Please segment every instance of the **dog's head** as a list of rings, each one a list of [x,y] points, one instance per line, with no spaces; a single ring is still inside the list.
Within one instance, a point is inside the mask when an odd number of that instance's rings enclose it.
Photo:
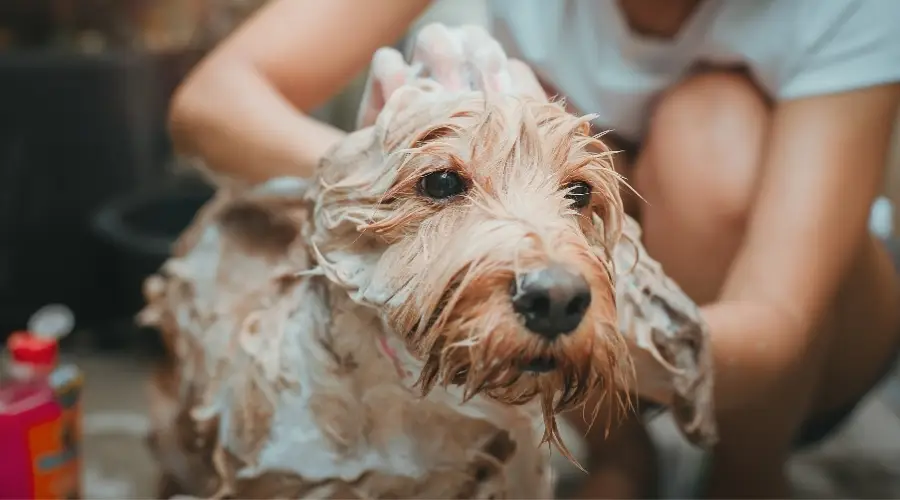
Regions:
[[[584,403],[595,389],[614,397],[622,393],[632,372],[625,342],[616,330],[616,310],[611,252],[620,235],[623,211],[618,190],[621,182],[608,161],[609,150],[590,133],[589,117],[573,117],[558,103],[476,92],[448,96],[412,87],[398,90],[374,128],[351,135],[323,164],[315,191],[314,228],[310,240],[325,273],[360,302],[376,306],[392,331],[403,338],[410,353],[424,364],[417,382],[426,392],[436,384],[463,386],[466,398],[480,393],[503,403],[519,404],[540,398],[550,440],[558,441],[553,415]]]

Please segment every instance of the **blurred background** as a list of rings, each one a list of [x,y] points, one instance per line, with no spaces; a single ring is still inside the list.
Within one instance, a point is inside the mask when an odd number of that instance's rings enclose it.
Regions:
[[[76,331],[65,339],[65,353],[86,372],[84,431],[86,497],[95,498],[135,498],[155,495],[156,470],[144,446],[146,419],[145,385],[147,375],[161,351],[155,333],[134,328],[132,318],[143,303],[139,284],[165,260],[169,246],[211,192],[173,153],[166,132],[167,101],[190,67],[266,0],[0,0],[0,332],[0,336],[24,328],[30,315],[45,303],[64,303],[75,312]],[[893,376],[862,405],[850,425],[824,444],[794,459],[792,474],[800,496],[812,498],[900,498],[900,378]],[[669,498],[688,495],[701,457],[683,444],[663,417],[652,424],[663,446],[664,491]],[[486,14],[480,0],[440,0],[409,32],[429,21],[486,23]],[[315,114],[347,130],[355,117],[365,74],[359,77]],[[884,193],[896,202],[900,197],[900,137],[896,138]],[[562,471],[568,482],[576,481],[578,472]]]

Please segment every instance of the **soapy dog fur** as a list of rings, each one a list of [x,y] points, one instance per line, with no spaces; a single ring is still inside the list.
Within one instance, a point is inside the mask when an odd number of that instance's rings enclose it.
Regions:
[[[200,497],[287,498],[544,498],[552,497],[551,447],[568,455],[556,424],[561,412],[576,409],[605,426],[615,419],[584,405],[591,394],[603,394],[612,408],[627,410],[633,394],[671,405],[687,436],[704,445],[714,441],[708,336],[694,306],[642,251],[636,225],[624,215],[619,192],[622,182],[612,169],[605,145],[590,133],[590,117],[573,117],[557,102],[512,91],[508,79],[472,78],[458,89],[412,72],[392,90],[377,79],[384,100],[371,125],[353,133],[327,156],[314,180],[278,179],[254,188],[223,187],[180,239],[171,260],[145,286],[148,303],[140,321],[160,329],[174,360],[154,383],[152,446],[163,466],[169,490]],[[425,40],[446,40],[447,28],[432,26]],[[381,52],[372,73],[388,58],[395,65],[399,54]],[[490,63],[506,61],[493,42]],[[475,38],[482,48],[488,39],[480,32]],[[481,74],[469,57],[468,72]]]

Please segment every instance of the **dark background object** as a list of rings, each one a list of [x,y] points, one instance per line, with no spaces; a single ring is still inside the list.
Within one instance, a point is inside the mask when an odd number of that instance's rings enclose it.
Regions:
[[[184,178],[154,189],[144,189],[118,196],[99,211],[93,221],[94,230],[111,259],[107,264],[112,271],[107,286],[115,295],[116,301],[111,313],[93,328],[98,347],[106,349],[122,347],[136,339],[159,348],[158,337],[133,325],[133,317],[143,306],[142,284],[147,277],[156,272],[169,256],[172,245],[193,219],[197,211],[213,194],[213,188],[199,180],[191,178]]]
[[[0,56],[0,201],[0,330],[5,332],[41,305],[49,301],[69,304],[80,321],[90,321],[104,314],[104,304],[110,299],[102,285],[104,256],[100,254],[86,223],[98,204],[126,188],[153,179],[154,173],[147,66],[131,55],[111,54],[91,56],[31,51],[11,52]]]
[[[0,5],[0,29],[7,33],[7,43],[16,47],[45,47],[52,44],[71,42],[81,32],[90,31],[102,34],[106,43],[120,48],[132,45],[140,37],[139,24],[141,11],[155,0],[1,0]]]
[[[31,50],[0,52],[0,337],[4,338],[12,330],[24,327],[29,315],[45,303],[60,302],[72,307],[81,328],[126,314],[113,285],[120,270],[111,264],[115,252],[98,240],[91,228],[91,218],[107,201],[137,188],[162,184],[170,175],[165,168],[172,157],[165,126],[167,103],[174,88],[200,54],[194,53],[152,55],[117,50],[94,55]]]

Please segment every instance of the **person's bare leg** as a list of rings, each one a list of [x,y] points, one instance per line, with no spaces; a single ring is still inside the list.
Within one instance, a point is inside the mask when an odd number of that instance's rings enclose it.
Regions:
[[[714,301],[743,235],[745,221],[754,200],[767,133],[768,105],[749,82],[734,74],[709,73],[692,78],[669,92],[657,108],[644,152],[638,161],[637,188],[649,201],[642,211],[645,240],[648,250],[696,301],[703,303]],[[797,431],[810,414],[846,406],[869,388],[892,356],[899,334],[897,305],[900,301],[893,269],[874,241],[860,242],[860,252],[833,311],[833,317],[824,322],[818,340],[795,377],[807,388],[806,397],[783,401],[769,400],[739,412],[719,412],[720,440],[715,456],[708,494],[713,497],[783,497],[791,494],[782,469]]]
[[[696,298],[698,288],[689,284],[707,277],[695,278],[688,269],[678,267],[678,258],[695,256],[703,246],[712,244],[721,255],[721,264],[711,266],[711,275],[723,274],[732,257],[743,229],[740,204],[749,204],[749,195],[740,191],[740,186],[751,184],[764,139],[768,111],[757,108],[762,102],[743,88],[733,89],[727,86],[722,96],[711,95],[754,117],[757,131],[748,138],[742,151],[718,150],[722,160],[710,158],[711,163],[722,162],[712,180],[708,178],[706,164],[697,164],[693,159],[699,154],[710,157],[710,142],[692,135],[685,137],[685,120],[696,121],[695,125],[705,131],[708,125],[719,131],[731,129],[742,134],[743,115],[732,118],[741,122],[734,124],[712,123],[712,120],[725,120],[707,109],[709,87],[718,88],[721,77],[727,79],[729,84],[748,85],[738,76],[711,75],[698,77],[671,91],[657,108],[647,140],[633,167],[620,157],[616,161],[617,170],[626,176],[648,203],[632,198],[638,204],[648,250],[661,262],[668,273]],[[640,419],[633,415],[605,439],[596,428],[587,438],[591,454],[590,475],[581,493],[583,498],[646,498],[655,496],[658,482],[655,450]],[[709,202],[723,204],[720,211],[694,213],[691,188],[706,190],[719,189],[724,182],[733,182],[728,193],[718,192]],[[614,138],[607,138],[611,149],[621,148]],[[729,226],[730,239],[719,233],[723,226]],[[686,225],[689,234],[668,232],[670,226],[675,232]],[[736,192],[743,199],[733,200],[725,197]],[[579,415],[571,422],[583,425]],[[736,163],[731,159],[742,155],[742,161]],[[746,101],[743,111],[740,107],[740,99]],[[673,241],[678,243],[673,248],[667,245]],[[675,183],[676,190],[667,189]]]
[[[648,202],[641,208],[645,244],[649,254],[658,260],[669,275],[698,303],[703,304],[714,300],[743,237],[747,211],[754,197],[768,128],[770,111],[763,98],[746,78],[736,73],[707,73],[696,76],[669,90],[659,103],[651,120],[647,138],[636,165],[636,189]]]
[[[843,284],[831,316],[824,321],[819,334],[819,342],[813,345],[802,368],[797,373],[800,382],[810,388],[803,399],[777,400],[773,398],[754,412],[721,413],[718,419],[723,439],[716,451],[708,494],[712,498],[752,497],[761,498],[781,498],[789,496],[791,492],[783,471],[783,463],[790,454],[799,429],[812,417],[836,411],[841,411],[858,400],[877,382],[896,355],[900,338],[900,291],[893,265],[886,256],[882,243],[868,237],[860,245],[854,264]]]
[[[813,411],[819,413],[843,407],[856,400],[875,384],[889,364],[897,356],[900,345],[900,289],[897,272],[882,242],[873,237],[863,242],[853,266],[841,289],[835,309],[837,333],[829,353],[814,402]]]
[[[644,241],[648,251],[694,300],[701,304],[714,301],[743,238],[747,214],[754,198],[767,136],[770,112],[767,103],[751,83],[740,74],[708,73],[693,77],[668,92],[655,110],[646,144],[637,165],[637,189],[649,202],[642,210]],[[788,493],[782,470],[792,428],[800,422],[788,422],[774,400],[772,410],[749,416],[719,412],[720,442],[715,451],[709,487],[711,496],[732,496],[738,492],[765,497]],[[781,420],[783,438],[776,439],[773,420]]]
[[[567,420],[585,437],[590,453],[589,462],[584,465],[589,472],[580,488],[577,498],[594,499],[638,499],[658,497],[658,482],[657,459],[654,447],[640,416],[633,413],[624,416],[612,425],[607,437],[604,428],[604,416],[609,415],[609,409],[605,406],[598,414],[597,422],[588,430],[588,426],[580,411],[566,413]],[[588,402],[588,408],[593,406],[592,402]]]

